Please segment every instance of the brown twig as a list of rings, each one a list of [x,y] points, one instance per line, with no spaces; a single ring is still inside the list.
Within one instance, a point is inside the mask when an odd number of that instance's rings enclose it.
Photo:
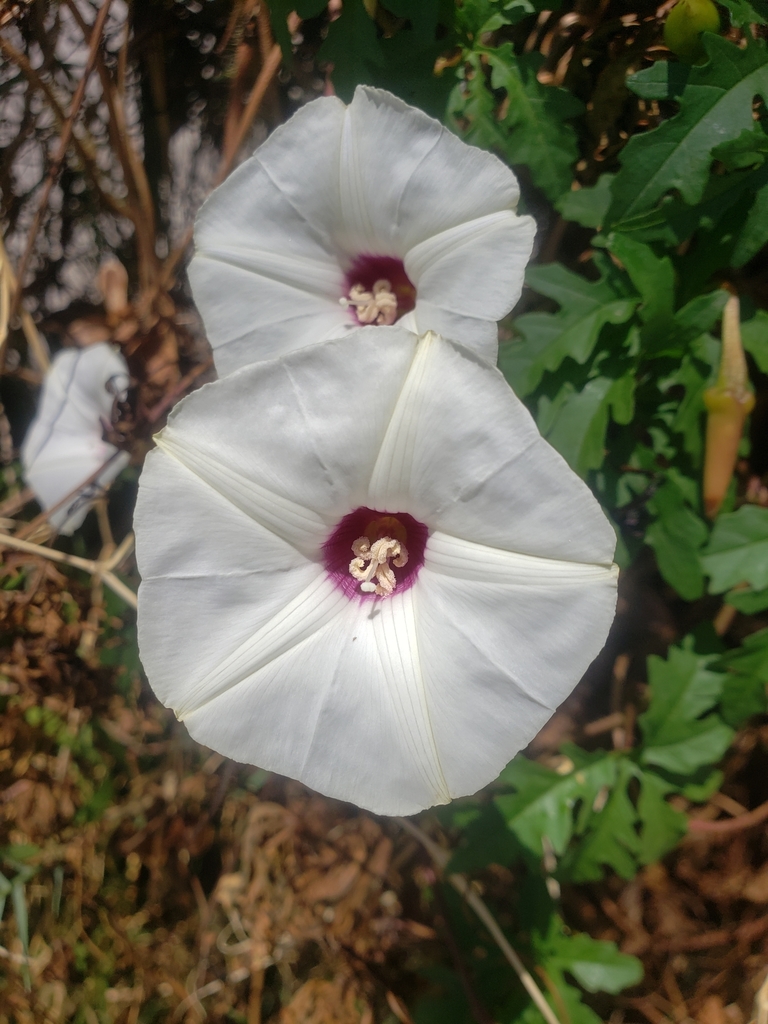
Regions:
[[[280,46],[274,43],[260,71],[257,79],[228,152],[224,154],[215,182],[217,186],[227,175],[261,104],[269,86],[280,65],[282,57]]]
[[[11,306],[10,297],[18,292],[18,283],[14,274],[1,238],[0,241],[0,291],[3,295],[0,299],[0,305],[4,307],[0,320],[0,349],[5,345]],[[20,320],[23,332],[27,341],[32,359],[42,374],[49,368],[50,361],[46,347],[29,312],[22,308]]]
[[[154,278],[157,268],[157,261],[154,248],[154,208],[150,188],[143,165],[136,154],[129,137],[121,96],[116,91],[107,69],[97,49],[95,65],[102,87],[102,94],[108,108],[107,128],[112,148],[119,160],[130,199],[124,214],[134,225],[140,255],[139,272],[141,287],[146,288]],[[88,43],[92,43],[94,30],[86,24],[73,0],[64,0]]]
[[[17,65],[32,86],[43,93],[57,121],[62,127],[66,125],[67,118],[51,88],[30,63],[25,55],[15,49],[4,37],[0,36],[0,49],[10,61]],[[119,216],[130,216],[127,208],[121,201],[103,188],[100,179],[100,172],[94,157],[76,134],[72,134],[70,141],[77,154],[89,172],[93,184],[99,193],[100,197],[109,208]]]
[[[28,553],[83,570],[93,576],[98,576],[115,594],[123,599],[134,610],[137,606],[136,594],[117,577],[111,569],[118,563],[114,561],[115,555],[111,556],[106,562],[95,561],[64,553],[55,549],[45,547],[4,533],[0,533],[0,550],[6,547]]]
[[[768,800],[748,813],[727,819],[712,821],[693,818],[689,818],[688,825],[689,831],[703,833],[717,833],[721,834],[735,832],[752,827],[768,819]]]
[[[260,71],[239,124],[228,151],[223,154],[214,183],[215,188],[227,177],[238,151],[263,100],[269,86],[281,63],[281,51],[278,44],[274,44]],[[193,238],[193,227],[189,226],[181,241],[168,256],[162,268],[160,279],[162,287],[168,287],[178,264]]]
[[[198,377],[213,365],[213,360],[209,359],[190,370],[164,397],[145,413],[145,418],[148,423],[153,424],[160,418],[191,385]]]
[[[585,736],[596,736],[612,730],[623,725],[625,720],[624,712],[613,712],[613,713],[587,723],[583,727],[583,732]]]
[[[463,874],[452,873],[447,876],[447,880],[466,901],[483,923],[505,957],[517,974],[524,987],[548,1024],[560,1024],[558,1018],[544,997],[534,979],[510,944],[487,906]],[[402,827],[419,841],[439,868],[444,871],[449,861],[449,855],[412,822],[402,817],[395,818]]]
[[[104,0],[98,12],[92,33],[88,56],[84,70],[72,100],[69,114],[64,124],[57,151],[46,178],[24,252],[17,271],[18,284],[11,309],[12,318],[18,310],[24,285],[24,279],[34,245],[52,189],[64,159],[73,131],[74,123],[84,97],[87,83],[94,66],[104,26],[112,0]]]

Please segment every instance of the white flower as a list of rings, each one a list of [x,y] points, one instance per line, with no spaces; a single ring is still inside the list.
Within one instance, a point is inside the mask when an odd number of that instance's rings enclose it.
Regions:
[[[65,348],[55,356],[43,383],[37,412],[20,449],[24,477],[44,508],[49,510],[71,494],[65,505],[50,515],[49,523],[62,534],[70,534],[79,526],[101,490],[116,477],[130,457],[103,439],[104,428],[111,425],[116,401],[125,400],[129,379],[127,366],[123,358],[107,343],[98,343],[82,348]],[[79,486],[89,480],[110,458],[112,459],[99,476],[77,492]]]
[[[407,814],[479,789],[539,730],[601,649],[615,611],[617,569],[611,563],[616,537],[590,491],[539,434],[529,414],[495,368],[467,350],[429,334],[420,339],[398,327],[369,327],[273,361],[254,364],[189,396],[175,408],[143,470],[135,519],[141,585],[139,593],[139,650],[153,690],[185,721],[192,737],[224,754],[298,779],[317,790],[380,813]]]
[[[319,98],[298,111],[213,193],[199,213],[195,230],[196,254],[189,269],[194,296],[204,320],[220,377],[257,360],[271,358],[365,323],[391,323],[416,304],[402,325],[421,333],[430,329],[461,342],[496,362],[498,320],[509,312],[519,297],[535,231],[533,219],[514,212],[520,193],[513,173],[497,157],[465,144],[424,113],[381,90],[359,86],[348,108],[336,97]]]

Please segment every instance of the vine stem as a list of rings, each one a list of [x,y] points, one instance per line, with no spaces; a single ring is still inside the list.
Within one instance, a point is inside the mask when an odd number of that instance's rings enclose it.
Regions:
[[[751,811],[729,819],[713,821],[693,818],[689,818],[688,825],[689,831],[704,833],[729,833],[752,827],[768,819],[768,800]]]
[[[465,874],[451,873],[446,876],[447,880],[466,901],[483,923],[505,957],[517,974],[524,987],[548,1024],[560,1024],[559,1020],[547,1002],[532,976],[525,967],[519,956],[512,947],[484,901],[473,889]],[[417,826],[406,818],[399,817],[395,819],[402,828],[413,836],[424,847],[440,870],[444,872],[450,856]]]

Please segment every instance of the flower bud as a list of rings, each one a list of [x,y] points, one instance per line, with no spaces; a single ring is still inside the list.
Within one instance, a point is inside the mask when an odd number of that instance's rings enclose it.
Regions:
[[[706,62],[707,55],[701,42],[701,33],[705,31],[716,33],[720,32],[720,18],[716,7],[712,0],[678,0],[667,17],[664,27],[664,41],[668,48],[686,63],[701,64]]]
[[[705,513],[710,519],[715,517],[723,501],[734,470],[745,421],[755,404],[754,396],[749,386],[747,366],[740,333],[739,298],[735,294],[729,298],[723,313],[721,366],[716,384],[704,392],[704,402],[708,411],[703,488]]]

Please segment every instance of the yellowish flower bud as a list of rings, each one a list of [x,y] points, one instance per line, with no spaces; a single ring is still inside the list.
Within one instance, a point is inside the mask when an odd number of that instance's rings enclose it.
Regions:
[[[746,418],[754,407],[755,399],[749,385],[747,365],[741,341],[740,328],[739,299],[736,295],[730,297],[723,313],[722,337],[723,343],[720,370],[716,384],[704,392],[704,402],[708,411],[703,488],[705,513],[711,518],[715,517],[723,501],[734,470]]]

